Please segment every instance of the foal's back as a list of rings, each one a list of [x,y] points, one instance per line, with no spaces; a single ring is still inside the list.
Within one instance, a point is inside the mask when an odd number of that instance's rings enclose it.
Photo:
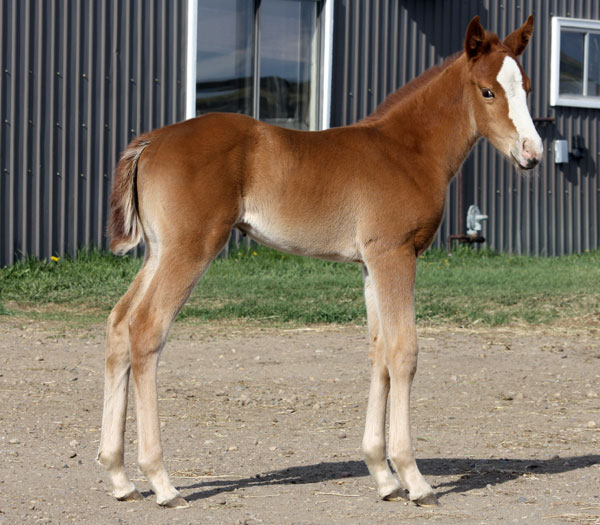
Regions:
[[[417,205],[425,196],[406,167],[406,173],[389,147],[389,141],[375,125],[360,125],[315,132],[304,132],[277,127],[237,114],[210,114],[164,128],[148,134],[150,142],[140,158],[138,176],[139,195],[143,219],[160,238],[178,235],[170,226],[170,217],[184,215],[186,227],[193,231],[213,222],[216,214],[220,221],[236,227],[261,243],[287,252],[343,261],[360,261],[362,246],[383,232],[381,228],[398,229],[397,235],[417,229],[422,222],[430,222],[430,207]],[[396,224],[392,217],[402,217],[402,224]]]

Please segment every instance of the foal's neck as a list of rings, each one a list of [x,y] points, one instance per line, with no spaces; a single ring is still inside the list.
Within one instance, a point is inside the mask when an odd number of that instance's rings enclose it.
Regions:
[[[466,67],[466,60],[464,55],[453,62],[438,75],[420,89],[401,101],[379,120],[377,125],[382,131],[391,135],[413,155],[422,156],[432,169],[422,176],[435,177],[437,182],[448,184],[458,170],[479,136],[475,124],[471,109],[468,103],[464,86],[464,74]]]

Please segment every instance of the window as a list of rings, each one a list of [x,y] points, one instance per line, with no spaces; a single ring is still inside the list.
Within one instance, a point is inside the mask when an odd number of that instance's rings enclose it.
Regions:
[[[551,91],[550,104],[555,105],[594,108],[600,108],[600,21],[553,17],[552,21],[551,78]]]
[[[188,105],[194,103],[194,108],[188,111],[188,117],[216,111],[246,114],[264,121],[291,128],[306,130],[318,129],[329,124],[324,121],[324,106],[328,97],[330,71],[323,64],[328,40],[326,36],[330,29],[329,18],[331,14],[331,0],[197,0],[190,15],[196,19],[195,63],[188,66],[188,71],[195,68],[195,84],[188,83],[188,89],[194,89],[193,101],[188,95]]]
[[[211,112],[234,112],[249,115],[253,115],[254,86],[253,81],[254,29],[254,9],[253,2],[245,0],[199,0],[198,7],[196,70],[196,115]]]

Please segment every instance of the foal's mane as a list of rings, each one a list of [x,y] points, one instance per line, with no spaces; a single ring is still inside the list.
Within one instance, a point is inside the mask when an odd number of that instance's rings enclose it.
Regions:
[[[361,121],[367,123],[378,120],[388,112],[391,108],[411,94],[417,91],[439,76],[442,72],[459,58],[463,54],[462,50],[448,57],[440,64],[431,67],[423,73],[389,95],[384,100],[375,110]]]

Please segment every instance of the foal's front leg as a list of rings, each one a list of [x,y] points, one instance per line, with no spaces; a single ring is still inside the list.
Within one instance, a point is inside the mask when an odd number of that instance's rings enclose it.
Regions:
[[[387,462],[385,442],[385,425],[387,402],[390,386],[389,372],[385,363],[383,341],[381,336],[375,296],[371,279],[365,267],[363,267],[364,288],[370,344],[369,356],[371,364],[371,379],[362,449],[368,469],[376,484],[379,496],[385,500],[391,500],[406,499],[406,493],[392,473]]]
[[[375,292],[375,301],[379,317],[383,357],[390,379],[390,417],[389,456],[403,484],[409,491],[410,499],[420,505],[435,505],[437,501],[432,489],[422,476],[415,461],[411,438],[409,406],[411,385],[416,370],[418,349],[414,313],[414,287],[416,267],[416,257],[413,249],[409,247],[373,254],[366,262]]]

